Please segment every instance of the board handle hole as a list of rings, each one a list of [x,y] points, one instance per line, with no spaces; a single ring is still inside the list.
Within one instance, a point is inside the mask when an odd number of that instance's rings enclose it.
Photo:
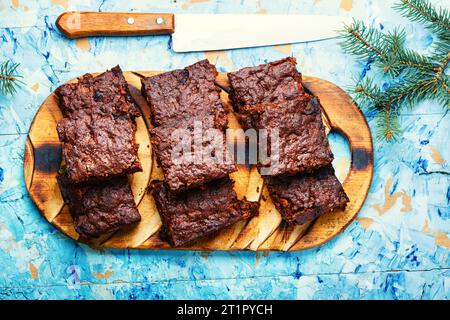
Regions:
[[[335,169],[336,175],[341,183],[345,180],[349,172],[351,160],[351,156],[349,142],[345,136],[336,130],[332,130],[328,135],[328,137],[331,149],[334,155],[333,166]]]

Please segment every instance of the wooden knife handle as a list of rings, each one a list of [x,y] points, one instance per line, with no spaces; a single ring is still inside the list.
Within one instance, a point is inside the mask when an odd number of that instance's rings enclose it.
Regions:
[[[69,38],[76,38],[92,36],[130,36],[139,35],[162,34],[169,34],[174,32],[174,14],[152,13],[124,13],[102,12],[65,12],[59,16],[56,22],[57,27]]]

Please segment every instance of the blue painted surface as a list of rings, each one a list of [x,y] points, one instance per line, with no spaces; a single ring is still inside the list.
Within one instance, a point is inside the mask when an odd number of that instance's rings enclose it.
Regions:
[[[389,9],[391,1],[336,0],[278,1],[161,1],[21,1],[0,2],[0,61],[11,58],[20,63],[26,84],[14,97],[0,97],[0,259],[0,299],[36,298],[64,298],[73,299],[96,298],[138,299],[192,298],[355,299],[448,299],[450,295],[450,210],[449,165],[450,161],[449,136],[450,127],[449,114],[432,101],[424,102],[401,117],[404,133],[398,144],[386,145],[375,142],[375,173],[369,196],[357,219],[338,237],[322,247],[302,252],[281,253],[223,252],[203,253],[199,252],[111,250],[97,251],[68,239],[52,227],[41,217],[28,196],[23,181],[23,156],[26,134],[35,113],[44,99],[60,84],[83,73],[101,71],[120,63],[124,70],[167,70],[184,66],[204,58],[204,53],[175,54],[170,49],[169,36],[89,39],[88,44],[67,40],[54,27],[55,18],[64,10],[107,11],[254,13],[289,13],[338,14],[362,18],[388,30],[399,24],[408,29],[408,42],[412,47],[427,52],[432,38],[421,26],[408,22]],[[223,72],[292,55],[298,59],[300,70],[306,74],[329,80],[343,87],[350,85],[354,76],[373,75],[375,66],[367,67],[367,61],[357,61],[341,52],[335,39],[318,42],[288,46],[233,50],[208,54],[208,58]],[[348,149],[342,136],[331,136],[338,175],[343,176],[348,167]],[[370,127],[374,128],[373,114],[366,114]],[[434,1],[443,5],[449,1]]]

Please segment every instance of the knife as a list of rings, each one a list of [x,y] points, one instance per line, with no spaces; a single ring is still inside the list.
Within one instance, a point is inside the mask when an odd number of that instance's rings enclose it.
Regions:
[[[66,12],[58,17],[56,24],[61,31],[70,39],[91,36],[124,36],[166,34],[172,34],[172,49],[177,52],[205,51],[274,45],[329,39],[337,36],[336,30],[342,29],[343,24],[351,23],[351,18],[336,16],[310,15],[269,15],[247,14],[182,14],[152,13],[123,13],[101,12]]]

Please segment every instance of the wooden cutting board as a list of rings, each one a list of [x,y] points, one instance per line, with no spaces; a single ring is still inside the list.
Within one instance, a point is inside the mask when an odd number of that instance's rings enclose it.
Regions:
[[[259,215],[246,221],[239,222],[209,238],[182,249],[199,250],[275,250],[290,251],[307,249],[321,245],[341,233],[356,216],[363,204],[370,188],[373,172],[373,148],[369,127],[362,113],[347,94],[339,87],[327,81],[303,75],[304,86],[319,98],[323,107],[322,113],[327,132],[337,130],[348,139],[351,152],[351,162],[349,172],[342,185],[350,200],[345,211],[337,211],[323,215],[311,223],[295,226],[286,226],[274,206],[262,179],[255,167],[238,166],[238,170],[230,176],[235,182],[235,189],[239,198],[245,197],[251,201],[260,201]],[[67,236],[96,248],[170,249],[170,245],[160,237],[161,220],[152,197],[145,189],[151,179],[162,179],[163,175],[152,154],[148,130],[149,126],[149,108],[140,93],[140,76],[154,75],[161,72],[124,72],[125,77],[130,85],[130,89],[144,116],[137,119],[137,127],[136,140],[139,145],[139,156],[144,171],[129,176],[135,200],[142,218],[141,222],[136,226],[94,239],[88,239],[80,236],[74,229],[73,222],[67,207],[63,201],[55,178],[61,162],[61,148],[56,129],[56,122],[62,118],[54,93],[43,102],[31,125],[26,143],[24,159],[24,175],[27,188],[31,197],[45,219]],[[220,73],[216,82],[223,87],[229,86],[226,74]],[[234,115],[229,114],[229,127],[238,129],[239,125]],[[224,104],[230,104],[226,91],[221,91],[221,98]],[[244,139],[236,136],[238,143]]]

